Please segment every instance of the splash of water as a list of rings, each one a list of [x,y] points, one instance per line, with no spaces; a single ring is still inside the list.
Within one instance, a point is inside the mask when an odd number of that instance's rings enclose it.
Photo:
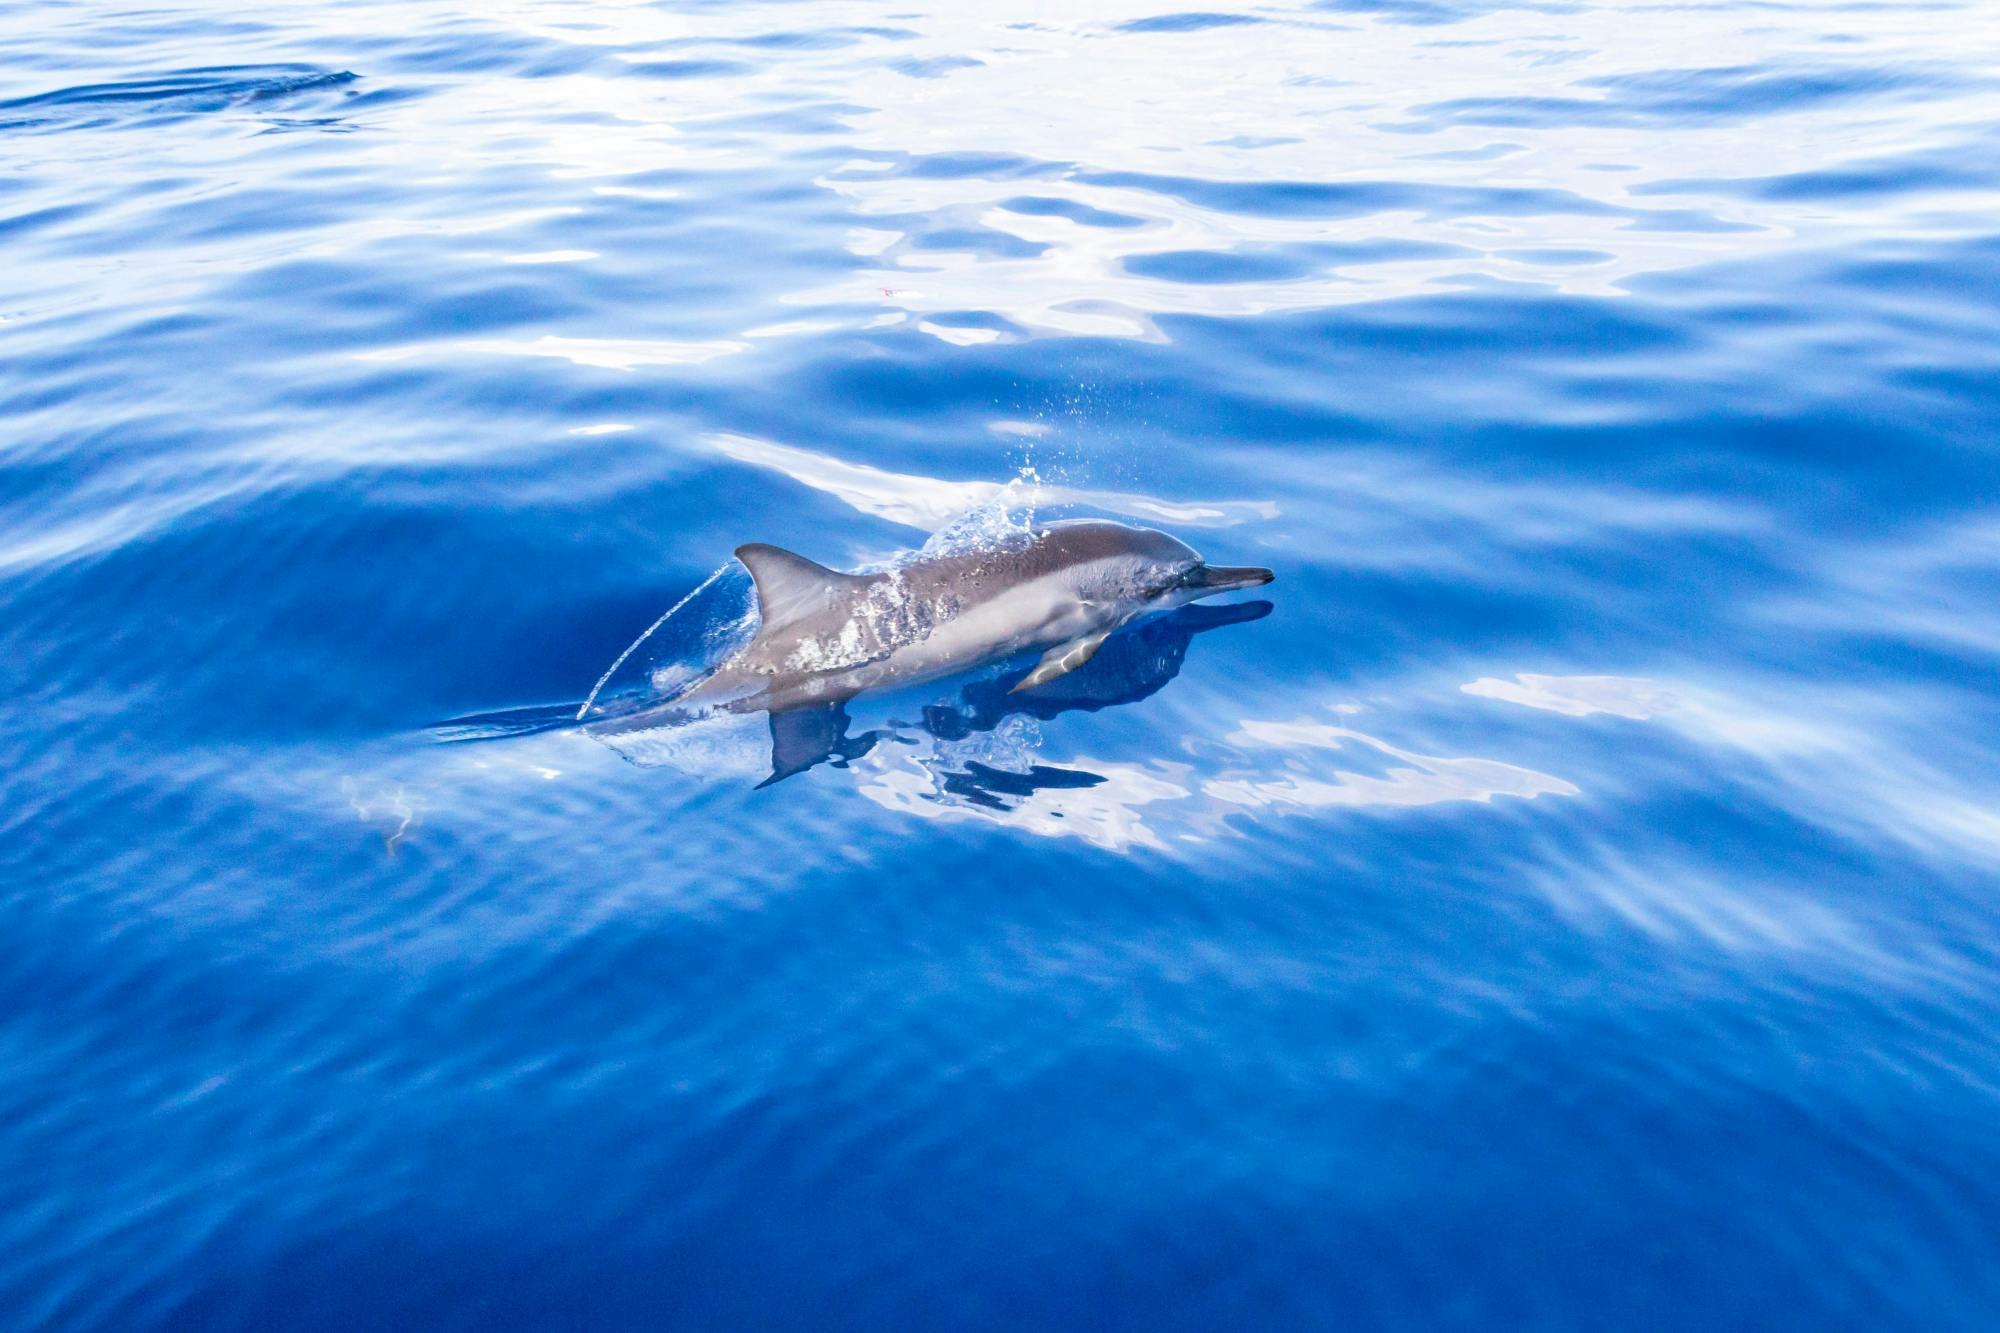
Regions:
[[[667,610],[628,646],[600,677],[574,716],[577,722],[603,722],[665,707],[729,664],[748,645],[761,625],[752,584],[742,565],[731,560]],[[918,548],[857,571],[897,574],[915,561],[1012,547],[1030,539],[1045,495],[1044,484],[1033,466],[1025,466],[990,498],[948,522]],[[893,595],[900,581],[885,584],[884,603],[861,608],[866,622],[847,627],[852,633],[830,642],[811,641],[801,646],[800,669],[830,669],[879,651],[892,631],[898,642],[921,635],[935,618],[949,613],[949,608],[913,607]]]
[[[624,650],[598,680],[574,716],[576,721],[599,720],[668,702],[729,661],[754,634],[758,619],[747,573],[734,561],[720,567],[660,616]]]

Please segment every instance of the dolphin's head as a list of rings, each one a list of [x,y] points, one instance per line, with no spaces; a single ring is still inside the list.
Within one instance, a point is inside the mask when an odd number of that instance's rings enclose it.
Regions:
[[[1164,532],[1107,521],[1081,520],[1049,524],[1044,540],[1092,586],[1079,589],[1087,595],[1107,600],[1122,599],[1162,609],[1183,605],[1222,592],[1272,583],[1275,574],[1267,568],[1210,565],[1188,545]]]

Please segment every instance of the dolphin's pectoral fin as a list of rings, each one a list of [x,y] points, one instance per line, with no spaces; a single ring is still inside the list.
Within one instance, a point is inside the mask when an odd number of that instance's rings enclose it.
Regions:
[[[1107,630],[1091,634],[1048,650],[1031,672],[1011,688],[1010,693],[1017,693],[1049,682],[1088,663],[1111,633]]]

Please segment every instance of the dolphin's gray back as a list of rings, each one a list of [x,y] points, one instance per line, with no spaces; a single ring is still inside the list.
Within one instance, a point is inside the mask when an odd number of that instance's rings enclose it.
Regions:
[[[946,592],[954,594],[962,606],[1003,594],[1033,581],[1102,562],[1133,561],[1175,566],[1198,558],[1192,550],[1166,533],[1106,521],[1064,520],[1036,529],[1026,538],[916,561],[899,571],[907,586],[920,595],[934,600]]]
[[[1162,564],[1178,564],[1198,558],[1189,547],[1164,532],[1101,520],[1068,520],[1052,523],[1034,532],[1032,540],[1021,545],[1018,552],[1018,574],[1021,579],[1040,577],[1058,570],[1110,560],[1139,560]]]

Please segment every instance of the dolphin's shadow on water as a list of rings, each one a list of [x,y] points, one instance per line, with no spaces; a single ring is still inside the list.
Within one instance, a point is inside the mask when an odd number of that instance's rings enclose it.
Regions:
[[[1153,695],[1179,674],[1194,636],[1217,628],[1262,619],[1274,608],[1269,600],[1221,605],[1191,605],[1140,622],[1112,635],[1086,664],[1056,679],[1018,693],[1011,692],[1033,670],[1033,662],[963,685],[955,702],[926,704],[915,723],[896,722],[850,736],[851,720],[842,702],[771,714],[772,771],[758,786],[767,787],[828,762],[839,768],[864,756],[882,741],[902,741],[905,730],[917,730],[949,743],[995,729],[1012,715],[1048,722],[1068,712],[1093,712],[1137,702]],[[1025,772],[998,769],[970,761],[961,770],[940,775],[947,792],[970,803],[995,808],[1043,789],[1090,787],[1104,781],[1096,774],[1035,764]]]

